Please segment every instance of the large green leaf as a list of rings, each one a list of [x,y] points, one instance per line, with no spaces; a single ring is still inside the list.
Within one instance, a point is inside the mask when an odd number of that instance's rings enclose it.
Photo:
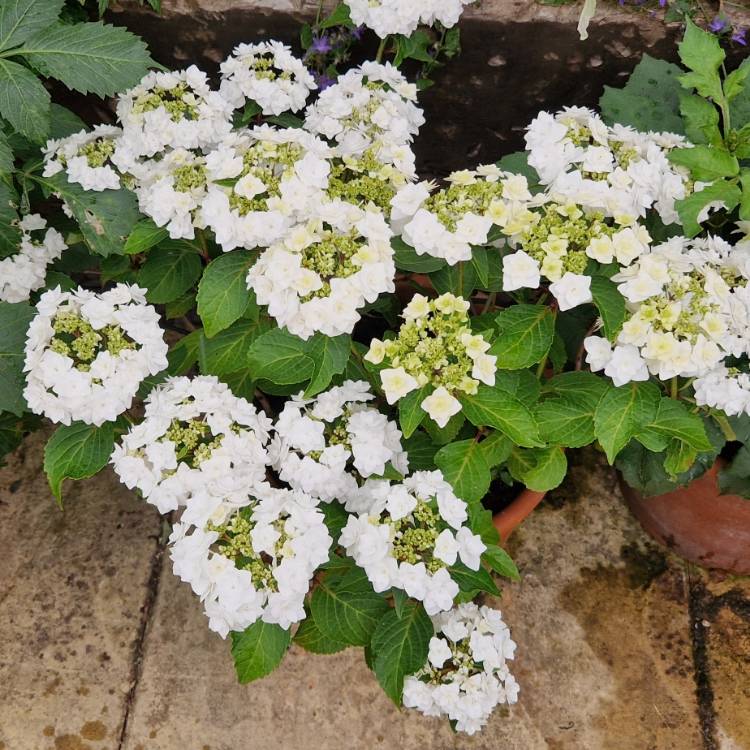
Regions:
[[[602,116],[609,125],[617,123],[630,126],[644,132],[653,131],[668,131],[682,134],[684,126],[679,110],[679,103],[682,90],[678,78],[682,71],[678,66],[668,62],[643,55],[624,88],[617,89],[606,86],[599,103]]]
[[[146,297],[149,302],[159,304],[174,301],[192,287],[201,275],[202,265],[201,259],[192,246],[182,241],[166,241],[150,252],[138,275],[138,284],[147,289]]]
[[[329,386],[334,376],[344,372],[349,356],[351,348],[351,338],[347,333],[332,338],[319,333],[307,341],[306,352],[307,356],[313,361],[314,366],[310,381],[305,393],[308,398],[324,390]]]
[[[474,265],[466,261],[460,261],[452,265],[448,265],[431,274],[431,281],[435,289],[439,294],[450,293],[456,296],[470,299],[473,291],[477,285],[477,277]]]
[[[603,276],[594,276],[591,280],[591,295],[602,319],[605,335],[610,341],[614,341],[626,318],[626,308],[625,299],[614,282]]]
[[[20,445],[23,435],[22,424],[22,420],[18,417],[7,412],[0,412],[0,467],[4,466],[4,457],[13,451]]]
[[[0,175],[9,173],[13,171],[14,163],[14,157],[13,152],[4,133],[0,129]],[[7,190],[7,186],[3,182],[3,187]]]
[[[307,617],[302,621],[294,637],[294,642],[309,652],[319,654],[333,654],[347,648],[347,644],[329,638],[320,630],[311,613],[308,613]]]
[[[490,426],[502,432],[518,445],[532,447],[543,445],[536,422],[529,408],[519,400],[500,388],[480,385],[475,395],[461,394],[459,398],[461,402],[464,415],[476,426]]]
[[[434,633],[433,625],[421,604],[406,602],[400,617],[395,610],[391,610],[381,619],[373,635],[371,645],[374,658],[373,669],[381,686],[396,705],[401,705],[405,677],[419,670],[426,662],[430,639]]]
[[[315,363],[307,352],[307,343],[284,329],[274,328],[263,334],[254,341],[248,353],[248,365],[256,378],[268,380],[276,385],[289,385],[309,380],[315,371]]]
[[[479,501],[486,495],[491,481],[490,469],[480,443],[474,439],[470,439],[448,444],[441,448],[435,455],[435,463],[442,472],[445,478],[452,486],[457,495],[468,502]]]
[[[658,387],[651,382],[632,382],[626,385],[609,390],[601,399],[597,407],[594,420],[596,436],[611,463],[632,438],[644,427],[655,419],[659,405],[660,395]]]
[[[124,253],[130,255],[147,252],[151,248],[159,244],[168,237],[168,230],[164,227],[159,227],[149,218],[145,218],[137,222],[132,229],[124,245]]]
[[[25,378],[23,372],[24,348],[28,326],[36,311],[25,303],[12,303],[0,302],[0,384],[0,411],[7,411],[20,416],[24,410],[26,405],[23,396],[23,390],[25,386]]]
[[[93,476],[105,466],[113,450],[115,434],[114,423],[108,422],[99,427],[79,422],[74,422],[69,425],[60,425],[45,446],[44,457],[44,468],[52,491],[60,504],[62,503],[62,483],[65,478],[77,480]]]
[[[247,683],[270,674],[279,665],[287,651],[291,642],[291,634],[289,630],[282,629],[279,625],[266,623],[259,620],[240,633],[232,632],[232,654],[239,683]]]
[[[86,242],[94,253],[104,256],[123,254],[126,240],[140,216],[135,195],[131,191],[125,190],[86,191],[77,184],[69,183],[63,171],[46,179],[36,175],[32,178],[45,189],[58,195],[67,204],[79,226]]]
[[[691,194],[685,198],[674,202],[686,235],[692,237],[700,233],[702,229],[697,217],[708,204],[716,202],[723,202],[728,211],[732,211],[740,202],[742,196],[741,191],[734,181],[724,180],[719,180],[699,191]]]
[[[35,143],[43,143],[49,134],[50,124],[50,95],[35,75],[25,67],[6,59],[0,58],[0,115],[7,120],[16,131]]]
[[[496,322],[500,332],[489,352],[497,356],[497,366],[501,369],[524,369],[542,360],[547,354],[552,344],[555,326],[555,314],[549,307],[542,305],[525,305],[521,304],[508,308],[497,315]]]
[[[204,271],[198,288],[197,303],[197,311],[202,320],[206,336],[211,337],[228,327],[242,316],[250,302],[251,296],[246,283],[247,272],[257,255],[247,250],[236,250],[229,253],[224,253],[211,262]]]
[[[64,4],[64,0],[4,0],[0,5],[0,51],[8,50],[21,44],[30,37],[47,27],[56,21]]]
[[[515,448],[508,461],[508,469],[513,477],[530,489],[539,492],[545,492],[558,486],[563,480],[567,472],[567,460],[563,448],[556,446],[551,447],[530,449]]]
[[[419,273],[429,273],[434,272],[442,268],[446,265],[444,260],[427,254],[417,254],[413,247],[404,242],[400,237],[396,237],[391,240],[391,244],[394,251],[394,260],[396,267],[402,270]]]
[[[684,403],[670,398],[662,398],[659,403],[657,412],[653,422],[647,425],[648,428],[671,438],[680,440],[698,451],[711,451],[712,445],[707,436],[703,421],[698,415],[691,412]]]
[[[678,48],[679,55],[682,62],[691,72],[680,77],[683,86],[695,88],[701,96],[709,97],[717,101],[723,96],[719,70],[725,58],[725,54],[716,35],[699,28],[694,22],[687,17],[685,35]]]
[[[513,580],[520,580],[520,575],[516,565],[508,553],[501,547],[496,544],[488,544],[486,549],[481,558],[490,568],[500,575],[507,577]]]
[[[471,569],[461,562],[457,562],[448,569],[452,578],[458,585],[462,596],[462,600],[469,600],[475,598],[479,593],[484,592],[494,595],[499,595],[500,591],[491,575],[486,569],[481,566],[476,570]]]
[[[591,443],[595,440],[594,425],[595,406],[586,405],[576,398],[561,397],[546,399],[537,406],[535,416],[541,436],[549,443],[567,447],[582,447]]]
[[[404,438],[409,438],[424,420],[427,414],[421,406],[422,401],[427,397],[432,390],[432,386],[428,384],[416,390],[412,391],[398,401],[399,422]]]
[[[20,51],[31,65],[45,76],[58,79],[70,88],[83,93],[93,93],[102,97],[111,96],[136,84],[154,63],[144,42],[138,37],[123,28],[97,23],[72,24],[54,23],[26,41]]]
[[[711,182],[718,179],[728,177],[736,177],[739,173],[739,163],[736,157],[727,150],[708,145],[697,145],[690,148],[680,148],[671,150],[667,156],[671,162],[689,169],[694,179],[706,182]]]
[[[545,383],[545,391],[551,391],[563,397],[567,400],[574,401],[594,411],[602,397],[611,387],[607,379],[587,371],[574,371],[559,374]]]
[[[250,367],[249,355],[252,344],[261,336],[271,329],[272,324],[268,318],[261,317],[258,321],[242,319],[209,340],[201,332],[201,337],[198,352],[198,360],[201,373],[206,374],[212,374],[222,378]],[[255,377],[254,371],[250,371],[251,376]]]
[[[18,225],[18,217],[16,209],[15,196],[13,192],[6,183],[0,180],[0,259],[12,254],[16,252],[20,244],[21,234]]]

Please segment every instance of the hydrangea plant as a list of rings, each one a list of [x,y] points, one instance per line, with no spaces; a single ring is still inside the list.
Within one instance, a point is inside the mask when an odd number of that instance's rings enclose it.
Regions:
[[[279,42],[240,46],[226,59],[216,82],[197,69],[155,71],[122,84],[114,124],[52,133],[48,142],[14,136],[4,166],[3,280],[0,284],[0,436],[9,450],[37,415],[59,424],[46,445],[44,467],[59,502],[64,480],[88,478],[111,463],[120,479],[175,523],[168,545],[175,573],[199,596],[211,629],[230,639],[240,681],[259,679],[278,665],[292,642],[316,654],[363,646],[367,663],[394,703],[448,718],[459,731],[480,730],[496,705],[515,703],[519,689],[507,665],[516,648],[498,610],[473,600],[500,593],[495,576],[518,577],[483,503],[505,485],[548,491],[565,479],[568,449],[594,444],[639,488],[654,493],[691,480],[713,462],[723,445],[747,440],[750,397],[748,365],[750,173],[750,89],[745,87],[747,65],[722,77],[723,53],[715,38],[690,25],[679,53],[688,72],[646,58],[623,90],[605,92],[600,113],[578,107],[538,115],[527,131],[527,151],[453,173],[440,182],[417,179],[412,143],[424,121],[417,86],[399,67],[406,58],[432,67],[465,2],[343,4],[302,31],[304,59]],[[364,22],[381,38],[377,59],[341,72],[342,57],[311,77],[306,71],[324,59],[323,33],[362,37]],[[750,455],[743,446],[722,476],[723,487],[750,494]],[[0,29],[8,27],[9,6],[0,7]]]

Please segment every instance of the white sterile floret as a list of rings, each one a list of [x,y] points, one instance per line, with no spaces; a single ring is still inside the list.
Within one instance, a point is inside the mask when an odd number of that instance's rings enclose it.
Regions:
[[[750,339],[746,336],[750,318],[750,270],[745,251],[733,247],[718,237],[690,240],[677,236],[655,247],[612,277],[627,302],[627,317],[616,339],[617,346],[635,350],[645,362],[649,372],[663,380],[679,377],[701,377],[715,369],[726,359],[750,354]],[[635,356],[631,353],[628,360],[634,364]]]
[[[750,414],[750,374],[721,365],[705,375],[694,380],[693,385],[697,404],[719,409],[729,416],[736,416],[744,414]]]
[[[44,167],[43,176],[48,177],[64,171],[69,182],[80,184],[85,190],[100,191],[108,189],[116,189],[120,187],[120,175],[112,160],[118,140],[122,133],[121,128],[105,125],[98,125],[91,131],[83,130],[77,133],[61,139],[48,140],[44,149]]]
[[[139,84],[118,97],[117,116],[124,132],[117,145],[114,160],[120,169],[126,170],[142,156],[151,157],[167,148],[206,149],[220,142],[231,130],[232,106],[218,93],[210,89],[206,74],[193,65],[185,70],[164,72],[160,71],[148,73]]]
[[[405,707],[414,708],[428,716],[444,716],[454,722],[458,731],[474,734],[485,726],[492,711],[499,705],[516,703],[520,687],[507,667],[507,661],[514,658],[516,645],[499,611],[467,602],[432,618],[436,633],[430,640],[427,661],[421,669],[405,679],[403,698]]]
[[[131,489],[138,488],[146,500],[165,513],[187,503],[195,514],[205,508],[209,514],[215,510],[213,497],[229,506],[241,506],[247,493],[264,481],[268,457],[265,449],[271,428],[271,421],[246,400],[235,396],[226,385],[213,376],[173,377],[154,388],[146,399],[144,419],[124,435],[112,454],[112,463],[122,482]],[[191,520],[186,514],[182,520]]]
[[[480,537],[465,526],[468,516],[466,503],[457,497],[440,472],[419,471],[400,483],[391,485],[367,511],[349,517],[339,541],[356,563],[364,569],[376,592],[384,591],[392,587],[402,589],[411,597],[423,602],[426,612],[431,615],[450,609],[460,588],[447,569],[459,560],[470,569],[479,570],[481,554],[487,549]]]
[[[202,601],[209,620],[209,628],[225,638],[230,631],[242,631],[258,620],[287,628],[305,618],[304,602],[315,570],[327,560],[332,539],[314,499],[302,492],[265,486],[249,493],[243,506],[234,509],[223,519],[196,526],[183,522],[176,524],[170,537],[170,551],[175,575],[189,584]]]
[[[503,172],[493,165],[485,165],[473,170],[466,170],[452,173],[447,179],[449,185],[430,195],[428,190],[422,191],[420,203],[412,202],[413,217],[403,221],[402,238],[420,254],[426,254],[445,259],[450,265],[471,259],[473,245],[482,245],[488,242],[491,228],[496,224],[508,234],[515,234],[527,224],[530,216],[527,207],[532,198],[525,177]]]
[[[315,102],[307,107],[304,127],[311,132],[335,142],[335,154],[342,157],[359,156],[370,150],[379,163],[393,165],[405,172],[413,169],[413,156],[409,149],[404,149],[412,140],[425,120],[422,111],[417,105],[417,87],[408,82],[400,71],[389,63],[366,62],[358,68],[352,69],[338,78],[337,82],[323,91]]]
[[[471,4],[475,0],[345,0],[349,7],[351,20],[357,26],[363,25],[371,29],[382,39],[393,34],[409,36],[421,25],[432,26],[438,21],[448,29],[456,24],[465,6]]]
[[[565,311],[573,308],[581,304],[589,303],[593,301],[591,290],[591,277],[585,275],[566,272],[559,280],[551,284],[549,288],[551,293],[556,297],[560,311]]]
[[[37,314],[31,322],[27,335],[24,369],[28,377],[24,395],[31,411],[67,425],[76,420],[96,425],[113,420],[130,406],[142,380],[149,375],[155,375],[167,366],[167,348],[156,310],[146,303],[145,289],[118,283],[113,289],[99,294],[79,288],[68,293],[56,288],[44,293],[37,304]]]
[[[40,214],[28,214],[20,221],[21,237],[18,252],[0,260],[0,301],[12,303],[27,301],[31,293],[44,286],[48,264],[58,259],[67,247],[61,234],[54,228],[48,228],[45,219]]]
[[[674,202],[687,196],[690,183],[689,170],[672,164],[667,155],[673,148],[691,146],[680,136],[668,133],[641,133],[629,127],[618,125],[609,128],[597,114],[587,108],[569,107],[554,115],[543,112],[530,124],[526,136],[529,164],[537,170],[541,181],[557,199],[573,201],[613,216],[619,214],[645,216],[647,210],[654,209],[666,224],[677,223],[679,219]]]
[[[208,158],[220,158],[234,183],[210,184],[202,209],[203,219],[216,235],[216,240],[226,252],[238,247],[252,248],[267,247],[281,240],[292,226],[300,221],[306,221],[323,200],[322,191],[328,186],[330,149],[320,140],[301,129],[291,128],[280,130],[266,125],[232,134]]]
[[[279,115],[287,111],[297,112],[305,106],[309,93],[317,87],[313,77],[302,61],[294,56],[289,46],[274,40],[255,44],[239,44],[221,65],[221,76],[220,93],[235,109],[243,106],[247,99],[256,102],[264,115]]]
[[[379,372],[384,393],[389,404],[393,404],[413,391],[426,386],[431,386],[419,404],[440,427],[445,427],[452,416],[462,410],[457,394],[475,394],[480,383],[494,386],[497,357],[487,353],[491,344],[480,334],[473,334],[468,319],[469,302],[447,292],[432,301],[420,294],[415,295],[403,312],[404,322],[395,338],[383,340],[373,339],[364,359],[376,365],[384,365]]]
[[[268,305],[268,313],[292,333],[305,340],[318,331],[330,337],[351,332],[360,318],[359,309],[377,299],[380,294],[394,291],[395,268],[390,230],[380,211],[363,211],[358,209],[334,227],[315,217],[291,231],[283,241],[264,251],[247,274],[247,286],[254,291],[259,304]]]
[[[337,499],[349,510],[356,511],[369,506],[381,488],[375,478],[384,475],[390,466],[403,476],[408,472],[407,455],[401,447],[401,433],[396,424],[373,407],[365,404],[374,398],[366,381],[346,381],[343,385],[333,387],[312,399],[305,399],[302,393],[287,401],[275,425],[275,433],[269,449],[272,463],[282,480],[327,502]]]

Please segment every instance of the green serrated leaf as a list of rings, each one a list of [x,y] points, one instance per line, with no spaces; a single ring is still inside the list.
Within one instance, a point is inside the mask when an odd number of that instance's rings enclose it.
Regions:
[[[509,456],[513,446],[512,441],[505,435],[500,432],[494,431],[479,443],[487,463],[490,468],[503,464]]]
[[[315,371],[315,363],[307,352],[307,342],[290,333],[286,329],[274,328],[260,335],[252,344],[247,354],[248,365],[257,379],[264,379],[278,385],[290,385],[311,379]]]
[[[722,202],[730,212],[740,203],[742,195],[740,189],[735,183],[722,180],[707,186],[701,190],[693,193],[686,198],[675,202],[676,207],[686,236],[693,237],[701,232],[702,228],[698,220],[698,216],[705,207],[714,202]]]
[[[678,440],[701,452],[711,450],[712,445],[707,436],[703,421],[698,415],[690,412],[684,403],[665,397],[660,400],[655,418],[648,426],[649,429]]]
[[[140,38],[123,28],[104,24],[99,22],[73,24],[53,23],[25,41],[18,53],[23,55],[30,65],[45,76],[60,80],[68,87],[82,93],[94,93],[101,97],[113,95],[137,84],[154,63],[149,54],[146,45]]]
[[[403,270],[418,273],[431,273],[444,268],[446,264],[444,260],[427,254],[417,254],[413,247],[407,244],[399,237],[394,237],[391,241],[391,245],[394,251],[394,261],[397,268]]]
[[[736,177],[739,173],[739,163],[736,157],[725,149],[707,145],[697,145],[690,148],[678,148],[671,150],[668,154],[669,162],[688,168],[696,180],[708,182],[723,178]]]
[[[0,130],[0,175],[12,172],[14,168],[14,156],[10,145],[5,135]]]
[[[202,333],[199,341],[198,356],[199,367],[202,374],[213,374],[221,378],[245,369],[250,368],[249,352],[254,342],[265,333],[271,330],[272,323],[266,318],[261,318],[257,321],[242,319],[210,339],[206,338]],[[251,369],[251,374],[258,378],[257,373]]]
[[[105,466],[114,448],[114,423],[108,422],[99,427],[79,422],[74,422],[69,425],[60,425],[47,443],[44,453],[44,467],[51,489],[59,504],[62,505],[62,484],[65,479],[77,480],[93,476]]]
[[[150,252],[138,275],[138,284],[147,289],[146,297],[149,302],[159,304],[173,301],[192,288],[200,277],[203,266],[200,257],[190,245],[181,241],[166,241]]]
[[[436,468],[434,458],[437,448],[427,434],[421,431],[417,431],[410,437],[402,440],[403,449],[407,452],[410,471],[433,470]]]
[[[0,383],[0,412],[5,411],[20,416],[26,407],[23,391],[25,384],[25,377],[23,372],[24,348],[28,326],[35,314],[35,310],[26,303],[14,303],[0,302]]]
[[[41,31],[56,21],[64,4],[64,0],[4,0],[0,5],[0,51],[8,50],[18,46],[35,34]]]
[[[211,262],[206,268],[198,286],[197,303],[197,311],[203,323],[206,336],[210,338],[222,330],[226,329],[243,315],[251,299],[246,280],[247,272],[258,255],[247,250],[235,250],[228,253],[224,253]]]
[[[168,230],[164,227],[158,227],[150,218],[144,218],[134,225],[124,245],[123,252],[128,255],[143,253],[167,239],[168,235]]]
[[[607,380],[588,371],[573,371],[559,374],[545,383],[545,391],[551,391],[563,397],[567,400],[575,402],[594,411],[602,397],[611,387]]]
[[[263,677],[271,673],[281,662],[291,644],[291,634],[289,630],[282,629],[279,625],[266,623],[259,620],[240,633],[236,632],[231,632],[232,644],[231,650],[239,683],[244,684]]]
[[[16,131],[35,143],[43,143],[48,136],[50,128],[50,95],[34,74],[25,67],[4,58],[0,58],[0,115],[7,120]]]
[[[320,24],[320,29],[325,29],[341,25],[352,29],[353,25],[351,20],[349,7],[344,3],[339,3],[334,9]]]
[[[617,335],[621,329],[626,317],[626,304],[625,299],[614,282],[602,276],[594,276],[591,280],[591,293],[602,320],[605,334],[610,341],[614,341]]]
[[[482,591],[493,595],[499,595],[500,591],[492,577],[487,570],[480,566],[478,570],[472,570],[462,563],[459,562],[448,568],[452,579],[458,584],[460,592],[473,598]]]
[[[491,479],[489,464],[479,442],[473,439],[448,444],[440,449],[435,455],[435,463],[442,472],[445,478],[452,486],[457,496],[468,502],[480,501],[487,493]]]
[[[426,413],[421,406],[422,401],[432,392],[432,385],[426,385],[421,388],[412,391],[398,401],[399,422],[404,438],[409,438],[426,418]]]
[[[522,483],[529,489],[539,492],[545,492],[558,486],[563,480],[567,472],[567,460],[563,448],[556,446],[532,449],[514,448],[508,461],[508,468],[513,478]]]
[[[344,372],[351,352],[351,337],[346,333],[332,338],[319,333],[309,340],[305,349],[305,353],[313,362],[313,370],[308,387],[305,391],[305,396],[309,398],[328,388],[334,376]]]
[[[331,654],[339,652],[347,648],[347,644],[328,638],[320,629],[311,614],[308,614],[306,618],[302,621],[294,637],[293,641],[309,652],[317,654]]]
[[[434,628],[422,605],[409,602],[404,606],[401,618],[394,609],[387,612],[378,624],[372,638],[371,646],[373,658],[373,670],[382,688],[396,705],[401,705],[405,677],[419,670],[426,662],[430,639],[434,633]]]
[[[435,289],[439,294],[450,293],[469,300],[477,284],[477,279],[474,265],[468,262],[460,261],[452,265],[447,265],[431,274],[431,281]]]
[[[582,447],[593,442],[595,438],[594,425],[594,416],[596,405],[587,404],[578,399],[561,396],[545,400],[536,407],[535,416],[541,436],[550,444],[568,447]]]
[[[497,356],[497,365],[499,369],[524,369],[542,360],[547,354],[552,344],[555,331],[555,313],[545,305],[531,305],[519,304],[502,311],[495,319],[500,332],[489,352]]]
[[[697,458],[697,451],[691,446],[677,439],[671,439],[667,448],[664,464],[664,469],[671,478],[675,478],[679,475],[689,470]]]
[[[680,99],[680,110],[685,122],[685,129],[687,137],[695,144],[710,144],[719,146],[724,142],[719,127],[719,112],[711,102],[698,96],[683,94]]]
[[[529,447],[540,446],[544,444],[539,434],[538,426],[529,408],[516,398],[499,388],[480,385],[476,395],[461,394],[459,398],[464,415],[476,426],[493,427],[509,437],[515,444]]]
[[[16,208],[16,197],[11,189],[4,181],[0,180],[0,259],[15,253],[19,249],[21,238],[21,233],[17,223],[19,219]]]
[[[520,575],[516,565],[508,553],[502,548],[497,545],[488,545],[481,559],[493,570],[497,573],[512,580],[520,580]]]

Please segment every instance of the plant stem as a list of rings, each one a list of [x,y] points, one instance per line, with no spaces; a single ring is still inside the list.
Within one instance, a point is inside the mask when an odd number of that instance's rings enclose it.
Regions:
[[[544,373],[548,360],[548,355],[545,355],[543,359],[540,362],[537,368],[536,373],[536,378],[541,379]]]
[[[488,296],[483,307],[482,312],[483,314],[489,312],[490,308],[494,306],[496,300],[497,294],[496,292],[491,292]]]
[[[386,47],[389,37],[387,36],[381,40],[376,54],[375,61],[379,63],[382,62]]]
[[[719,425],[726,439],[731,442],[737,440],[737,436],[725,415],[715,412],[711,414]]]
[[[676,400],[679,400],[679,378],[676,376],[671,379],[670,384],[670,397]]]

